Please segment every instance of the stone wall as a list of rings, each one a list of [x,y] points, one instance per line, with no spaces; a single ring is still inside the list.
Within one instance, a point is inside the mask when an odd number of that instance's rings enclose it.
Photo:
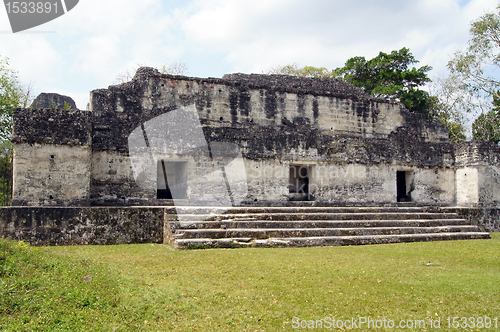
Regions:
[[[9,238],[17,241],[22,240],[34,245],[104,245],[142,243],[168,243],[169,227],[168,221],[177,220],[176,209],[169,207],[0,207],[0,228],[2,237]],[[467,219],[470,224],[479,226],[482,230],[492,232],[500,231],[500,208],[467,208],[447,207],[432,211],[437,212],[456,212],[463,218]]]
[[[168,186],[162,182],[162,177],[194,179],[183,186],[185,199],[178,199],[178,204],[224,204],[211,201],[214,191],[228,192],[227,204],[256,204],[308,199],[326,203],[391,204],[400,201],[411,201],[415,203],[450,205],[498,204],[500,197],[498,182],[498,148],[484,143],[466,143],[455,146],[449,143],[446,130],[436,122],[426,121],[422,115],[410,113],[397,103],[373,98],[349,83],[331,79],[314,79],[273,75],[226,74],[222,79],[210,78],[205,79],[163,75],[151,68],[140,68],[131,82],[91,92],[90,112],[70,110],[18,110],[14,115],[14,205],[35,206],[54,205],[133,206],[174,204],[158,194]],[[307,179],[292,179],[290,174],[298,169],[307,169]],[[295,180],[307,185],[307,197],[295,191]],[[238,155],[243,161],[237,166],[228,167]],[[182,169],[181,174],[173,174],[174,168]],[[233,197],[237,191],[243,197]],[[229,186],[229,178],[236,181]]]
[[[458,213],[460,217],[466,219],[470,224],[479,226],[482,231],[493,232],[500,232],[500,208],[492,206],[477,206],[473,207],[453,207],[445,208],[444,211]]]
[[[22,206],[27,205],[74,205],[78,206],[90,204],[89,198],[91,165],[91,131],[90,112],[76,110],[54,109],[18,109],[14,111],[12,141],[14,145],[13,166],[13,192],[12,205]]]
[[[453,202],[454,196],[442,192],[450,188],[449,175],[453,162],[453,148],[448,142],[446,130],[437,123],[426,121],[421,115],[409,113],[398,104],[372,98],[361,90],[343,81],[327,79],[320,80],[283,76],[232,74],[219,79],[204,79],[162,75],[150,68],[141,68],[131,82],[95,91],[91,93],[92,133],[92,146],[91,201],[93,205],[153,205],[166,203],[156,199],[156,189],[138,186],[133,176],[127,138],[136,130],[153,119],[183,107],[195,106],[206,143],[229,142],[240,147],[246,166],[246,175],[250,184],[246,203],[268,200],[281,201],[290,199],[288,174],[290,165],[310,165],[312,171],[336,174],[350,168],[361,168],[363,175],[378,170],[378,178],[364,175],[338,179],[316,176],[313,199],[328,201],[361,201],[394,202],[396,198],[396,171],[404,168],[416,172],[418,186],[415,197],[422,202]],[[185,153],[164,154],[162,158],[186,162],[189,173],[197,177],[206,173],[207,162]],[[187,189],[193,201],[204,201],[206,190]],[[252,168],[260,162],[267,170],[262,178],[255,177],[260,172]],[[267,172],[285,174],[281,177],[267,177]],[[215,184],[205,183],[206,188]],[[424,171],[431,166],[433,171]]]
[[[69,145],[14,143],[14,152],[13,181],[14,179],[12,205],[71,205],[76,206],[89,205],[90,175],[91,170],[90,163],[91,152],[89,146]]]
[[[465,143],[457,144],[455,148],[456,152],[456,185],[457,189],[456,198],[457,205],[471,206],[475,205],[486,206],[498,206],[500,203],[500,147],[492,142],[475,141]]]
[[[92,244],[96,245],[163,242],[163,232],[165,213],[168,213],[168,208],[146,208],[108,207],[104,208],[88,207],[1,207],[0,212],[0,228],[2,232],[2,236],[16,240],[23,240],[35,245],[75,245]]]

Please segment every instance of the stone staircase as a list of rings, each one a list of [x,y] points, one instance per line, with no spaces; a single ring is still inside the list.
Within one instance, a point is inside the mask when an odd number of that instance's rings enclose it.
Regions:
[[[405,242],[478,239],[490,239],[490,234],[481,231],[454,213],[443,212],[437,207],[320,207],[291,206],[287,207],[234,207],[229,209],[213,207],[178,207],[170,209],[165,222],[165,241],[171,243],[177,248],[187,249],[206,248],[270,247],[289,247],[376,244]]]

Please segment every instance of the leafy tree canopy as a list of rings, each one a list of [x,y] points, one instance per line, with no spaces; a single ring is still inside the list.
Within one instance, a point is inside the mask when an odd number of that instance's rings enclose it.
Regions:
[[[293,62],[293,64],[275,67],[269,70],[266,74],[272,74],[285,75],[305,77],[314,78],[335,78],[336,74],[334,71],[330,71],[324,67],[317,68],[312,66],[306,66],[300,69],[297,64]]]
[[[493,102],[494,108],[490,110],[486,113],[481,114],[472,124],[472,132],[474,140],[480,140],[491,141],[497,144],[500,144],[500,98],[496,96],[493,96],[494,101]]]
[[[476,119],[472,126],[473,140],[489,140],[498,144],[500,140],[500,81],[497,76],[500,65],[500,4],[495,13],[487,13],[471,23],[469,44],[466,49],[455,53],[453,58],[448,64],[451,74],[451,79],[461,84],[456,87],[458,91],[470,101],[466,106],[470,113],[475,109],[480,111],[480,115]]]
[[[26,107],[29,100],[29,93],[25,93],[17,77],[17,72],[9,68],[8,58],[0,58],[0,141],[9,140],[12,129],[12,116],[14,108],[22,107]]]
[[[453,75],[460,78],[465,84],[464,86],[469,92],[478,94],[485,93],[490,96],[500,97],[500,81],[494,77],[495,67],[500,67],[500,4],[497,8],[497,13],[489,13],[484,15],[477,20],[471,23],[470,33],[471,37],[468,48],[464,50],[456,52],[453,59],[448,63],[448,67]]]
[[[500,116],[498,112],[492,110],[487,113],[482,114],[473,122],[472,126],[473,140],[480,140],[491,141],[497,144],[500,144]]]
[[[407,47],[397,51],[393,51],[389,54],[382,52],[377,56],[371,60],[367,60],[363,57],[359,56],[351,58],[346,62],[344,67],[338,68],[334,70],[335,76],[349,82],[376,97],[401,101],[410,111],[424,114],[431,119],[432,108],[434,104],[428,92],[418,88],[431,81],[426,74],[433,68],[429,66],[423,66],[419,68],[411,67],[418,62]]]
[[[324,67],[318,67],[306,66],[301,68],[296,64],[275,67],[268,71],[267,74],[280,74],[316,78],[336,78],[344,80],[362,89],[372,96],[400,101],[411,111],[425,114],[429,118],[433,118],[433,108],[436,104],[427,92],[418,88],[430,81],[426,73],[432,69],[429,65],[418,68],[410,67],[418,62],[406,47],[398,51],[393,51],[389,54],[382,52],[375,58],[367,61],[364,57],[358,56],[347,60],[344,67],[329,70]]]

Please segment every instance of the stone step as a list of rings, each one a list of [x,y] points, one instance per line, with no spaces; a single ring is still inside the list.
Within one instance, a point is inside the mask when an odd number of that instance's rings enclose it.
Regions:
[[[229,238],[213,239],[209,238],[189,239],[180,239],[175,241],[175,247],[183,249],[225,248],[252,247],[298,247],[321,246],[357,245],[378,244],[382,244],[406,242],[438,241],[451,240],[490,239],[490,234],[482,232],[456,232],[454,233],[437,233],[415,234],[378,235],[358,236],[331,236],[309,237],[279,238],[258,239],[246,238]]]
[[[397,220],[313,220],[291,221],[262,221],[257,220],[251,221],[238,221],[234,220],[220,221],[174,221],[169,223],[169,227],[173,230],[182,229],[249,229],[256,228],[260,229],[271,228],[347,228],[374,227],[419,227],[440,226],[467,225],[468,222],[464,219],[431,219],[425,220],[419,219]]]
[[[221,247],[314,246],[364,244],[461,239],[490,238],[489,233],[481,233],[477,227],[469,224],[467,220],[460,218],[456,213],[444,212],[438,207],[407,206],[403,207],[351,207],[283,206],[279,207],[237,207],[231,208],[209,207],[176,207],[176,214],[169,213],[166,224],[166,239],[179,248],[210,247]]]
[[[216,216],[244,214],[246,215],[253,214],[298,213],[371,213],[392,213],[390,212],[404,213],[442,212],[436,207],[298,207],[294,206],[276,207],[205,207],[181,206],[174,208],[169,208],[168,213],[180,215],[200,215],[213,217]]]
[[[263,229],[198,229],[194,230],[190,229],[177,230],[172,236],[176,239],[183,239],[206,238],[216,239],[227,238],[247,238],[256,239],[279,238],[312,237],[356,236],[379,235],[410,234],[439,233],[468,232],[476,232],[480,230],[475,226],[466,225],[462,226],[417,227],[381,227],[359,228],[301,228],[273,229],[269,228]]]
[[[302,212],[292,213],[284,213],[280,212],[278,213],[225,214],[221,215],[209,214],[187,214],[177,215],[177,219],[181,221],[225,220],[238,218],[241,219],[250,219],[280,221],[307,220],[378,220],[382,219],[387,220],[428,219],[455,219],[459,216],[455,213],[420,212],[368,212],[362,213],[358,212],[348,213],[315,212],[309,213]]]
[[[315,213],[327,212],[330,213],[354,213],[377,212],[429,212],[438,211],[438,207],[329,207],[321,206],[317,207],[285,206],[256,207],[252,206],[248,207],[222,207],[200,206],[179,206],[171,209],[174,213],[183,214],[238,214],[261,213]]]

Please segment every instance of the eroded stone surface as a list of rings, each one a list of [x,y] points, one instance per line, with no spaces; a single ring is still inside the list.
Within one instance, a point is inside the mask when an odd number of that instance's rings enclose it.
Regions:
[[[80,207],[14,207],[12,208],[0,208],[0,226],[3,236],[16,240],[23,240],[35,245],[85,245],[90,244],[101,245],[155,242],[159,243],[163,242],[164,208],[141,208],[137,207],[131,208],[116,208],[112,207],[104,208]]]
[[[55,93],[40,93],[35,99],[30,107],[34,109],[41,109],[45,108],[58,109],[70,109],[75,110],[77,109],[76,105],[74,101],[71,97],[66,96]]]

